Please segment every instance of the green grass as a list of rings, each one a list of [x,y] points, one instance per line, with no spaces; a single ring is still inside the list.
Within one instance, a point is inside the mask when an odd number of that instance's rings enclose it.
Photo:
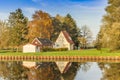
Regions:
[[[80,50],[66,51],[61,51],[51,52],[47,52],[33,53],[29,53],[15,52],[5,51],[1,50],[0,52],[0,56],[3,56],[1,55],[6,56],[120,56],[120,51],[110,53],[107,49],[103,49],[100,51],[99,51],[95,49],[91,49],[87,50]]]

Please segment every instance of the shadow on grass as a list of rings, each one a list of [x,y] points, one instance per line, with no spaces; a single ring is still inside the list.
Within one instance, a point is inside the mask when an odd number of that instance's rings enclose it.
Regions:
[[[0,51],[0,53],[8,53],[5,51]]]
[[[13,52],[17,52],[14,50],[0,50],[0,53],[6,53]]]

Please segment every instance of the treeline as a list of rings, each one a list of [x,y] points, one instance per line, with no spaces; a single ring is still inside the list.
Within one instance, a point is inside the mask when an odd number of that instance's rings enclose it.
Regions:
[[[16,11],[10,13],[9,17],[7,21],[0,21],[0,47],[1,49],[8,48],[14,48],[18,49],[21,46],[27,43],[32,41],[35,37],[47,38],[53,41],[54,42],[57,38],[60,32],[60,31],[65,30],[69,33],[72,38],[74,42],[76,47],[78,47],[81,41],[81,40],[83,41],[83,45],[86,45],[87,41],[87,39],[86,34],[82,35],[82,32],[85,32],[83,33],[90,31],[88,27],[87,29],[87,26],[82,27],[84,28],[82,29],[87,31],[81,31],[79,27],[78,28],[75,21],[70,14],[67,14],[67,15],[63,17],[64,16],[57,15],[54,17],[53,17],[49,14],[45,12],[40,10],[36,11],[35,12],[32,16],[32,20],[30,22],[26,16],[24,16],[21,9],[17,9]],[[83,38],[84,36],[84,40]]]
[[[103,23],[100,30],[98,35],[97,42],[98,47],[106,47],[110,49],[110,51],[112,51],[120,49],[120,0],[108,0],[108,5],[105,10],[106,10],[106,15],[103,16]]]

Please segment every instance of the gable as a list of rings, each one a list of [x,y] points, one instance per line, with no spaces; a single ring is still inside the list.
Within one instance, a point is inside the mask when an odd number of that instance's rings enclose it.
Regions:
[[[63,31],[62,32],[68,43],[73,44],[74,44],[73,40],[72,39],[68,33],[69,32]]]
[[[32,44],[39,46],[41,46],[42,45],[40,41],[36,38],[32,41]]]
[[[27,44],[22,47],[30,47],[28,46],[32,47],[35,47],[35,45],[31,44]]]
[[[48,40],[50,39],[42,38],[35,38],[32,43],[32,44],[40,46],[42,45],[43,46],[52,46],[53,45],[52,41]]]
[[[61,61],[57,62],[59,61],[55,62],[59,69],[61,73],[65,73],[68,68],[70,67],[71,63],[69,62],[59,62]]]
[[[64,33],[60,33],[56,41],[57,43],[62,44],[67,43],[68,45],[68,43],[64,35],[62,34]]]
[[[69,34],[65,31],[61,31],[56,41],[56,42],[61,41],[63,40],[61,39],[66,39],[64,40],[70,44],[74,44],[74,43],[71,38]]]

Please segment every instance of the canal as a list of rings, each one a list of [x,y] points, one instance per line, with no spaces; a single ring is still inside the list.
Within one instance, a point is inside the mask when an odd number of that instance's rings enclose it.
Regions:
[[[0,80],[120,80],[120,63],[106,62],[36,62],[20,61],[0,61]]]

